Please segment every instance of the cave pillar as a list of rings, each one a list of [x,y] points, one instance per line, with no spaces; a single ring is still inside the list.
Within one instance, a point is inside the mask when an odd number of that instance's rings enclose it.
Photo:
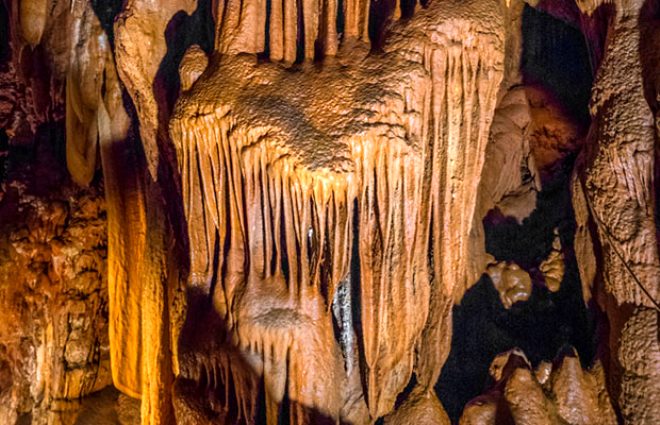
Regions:
[[[658,342],[658,316],[655,310],[660,290],[660,265],[656,238],[654,182],[654,117],[644,97],[642,67],[640,61],[640,34],[639,21],[642,1],[616,2],[614,15],[611,21],[605,55],[594,84],[590,108],[592,123],[588,138],[586,151],[578,168],[579,183],[576,192],[584,191],[583,206],[576,205],[576,213],[585,205],[595,226],[595,234],[601,248],[602,264],[601,272],[603,291],[600,301],[604,304],[610,323],[610,341],[611,355],[610,388],[621,409],[621,414],[625,423],[634,424],[660,423],[660,348]],[[582,271],[589,270],[581,276],[592,276],[595,263],[579,258]],[[578,3],[584,9],[593,11],[596,7]]]
[[[122,188],[108,195],[109,210],[115,212],[116,218],[109,216],[110,257],[114,254],[121,257],[121,261],[112,261],[109,273],[112,369],[115,386],[128,395],[141,398],[141,424],[167,424],[173,421],[171,390],[177,365],[176,352],[176,318],[170,313],[176,302],[172,297],[178,291],[180,280],[178,258],[173,252],[175,225],[168,213],[167,198],[176,196],[175,178],[168,170],[173,159],[168,153],[169,140],[166,129],[169,113],[167,96],[169,88],[158,74],[167,63],[169,35],[179,13],[192,13],[198,3],[194,0],[156,2],[140,0],[128,0],[115,23],[115,54],[118,76],[133,102],[139,125],[139,142],[133,141],[105,155],[104,176]]]

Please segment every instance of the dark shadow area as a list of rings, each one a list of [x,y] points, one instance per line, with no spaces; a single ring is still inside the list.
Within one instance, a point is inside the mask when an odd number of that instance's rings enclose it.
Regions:
[[[525,84],[539,84],[550,90],[578,123],[584,125],[588,124],[590,119],[588,110],[588,106],[593,78],[593,72],[586,38],[580,30],[546,13],[525,5],[522,24],[523,38],[523,50],[521,68]]]
[[[6,156],[0,156],[0,165],[2,165],[0,183],[13,181],[24,182],[26,186],[26,193],[37,197],[46,198],[62,186],[70,183],[65,161],[64,150],[65,132],[63,122],[44,124],[38,127],[32,144],[26,145],[16,145],[6,144]],[[19,188],[7,184],[3,189],[0,199],[0,229],[17,226],[24,218],[19,208],[20,199]],[[0,155],[2,151],[3,136],[4,131],[0,131]]]
[[[465,404],[485,391],[493,383],[487,371],[496,354],[518,347],[524,352],[534,367],[542,360],[552,361],[565,346],[575,346],[583,366],[590,366],[596,356],[600,319],[594,309],[585,306],[573,246],[575,224],[569,187],[571,174],[577,153],[573,153],[564,160],[543,185],[543,191],[539,193],[535,211],[520,224],[513,218],[504,216],[496,210],[490,212],[484,221],[487,252],[500,261],[513,261],[530,274],[534,289],[528,301],[515,304],[508,311],[502,306],[498,293],[487,275],[483,275],[477,284],[466,293],[460,305],[454,307],[452,348],[436,388],[439,397],[453,422],[457,422]],[[540,85],[556,98],[564,111],[582,128],[588,128],[590,120],[588,105],[597,60],[589,50],[590,42],[579,29],[549,14],[526,5],[523,14],[523,50],[521,68],[525,85]],[[551,251],[555,227],[558,231],[565,259],[565,272],[559,291],[552,293],[544,286],[544,278],[538,267]]]
[[[0,2],[0,70],[4,69],[6,64],[9,60],[11,56],[10,35],[9,14],[4,2]]]
[[[361,270],[359,253],[360,215],[358,200],[354,200],[353,209],[353,213],[352,232],[353,238],[351,246],[350,269],[351,283],[351,303],[352,317],[358,351],[358,362],[361,373],[360,378],[363,391],[367,389],[367,377],[364,372],[367,368],[364,344],[364,332],[362,326]]]
[[[35,196],[46,197],[50,192],[58,190],[63,184],[69,184],[70,178],[66,166],[66,153],[65,130],[63,121],[57,121],[39,125],[30,143],[15,144],[11,143],[4,130],[0,130],[0,181],[16,180],[29,182],[28,191]],[[90,184],[95,185],[100,179],[100,173],[96,173],[94,181]]]
[[[368,31],[372,50],[377,51],[381,49],[385,40],[386,29],[396,6],[394,0],[375,0],[370,2],[369,21]]]
[[[452,421],[457,421],[466,402],[482,393],[489,384],[488,367],[497,354],[516,347],[521,348],[534,367],[542,360],[551,361],[566,344],[576,348],[585,367],[593,362],[596,351],[596,326],[595,315],[585,305],[582,299],[581,284],[573,249],[575,225],[569,189],[569,184],[573,161],[568,159],[554,180],[547,182],[543,191],[539,193],[536,210],[520,225],[513,219],[502,216],[494,210],[484,219],[487,251],[499,260],[514,261],[530,273],[533,283],[533,293],[528,301],[515,304],[508,311],[502,306],[498,293],[487,275],[483,275],[479,282],[466,293],[460,305],[454,307],[452,348],[436,388],[438,394]],[[551,293],[542,285],[543,277],[537,268],[551,251],[554,227],[558,228],[565,257],[565,273],[559,292]]]
[[[639,22],[640,30],[640,48],[639,55],[642,68],[642,75],[644,87],[644,95],[652,111],[657,115],[660,111],[660,13],[660,0],[647,0],[644,5],[640,14]]]
[[[214,43],[215,27],[212,16],[211,5],[211,0],[199,0],[197,9],[189,16],[181,10],[172,17],[165,31],[165,38],[167,46],[167,52],[160,65],[154,83],[154,92],[160,109],[166,108],[165,113],[169,115],[179,94],[180,86],[178,67],[187,49],[191,46],[197,44],[209,55],[213,52]],[[163,122],[167,124],[168,120]]]
[[[114,46],[114,21],[116,17],[122,9],[125,0],[91,0],[92,9],[98,18],[102,28],[106,33],[111,46]]]
[[[7,168],[5,164],[6,162],[6,158],[9,153],[9,139],[5,130],[6,129],[0,129],[0,185],[6,178]]]
[[[529,217],[523,220],[522,226],[513,218],[504,216],[497,210],[491,210],[484,219],[486,246],[486,251],[492,255],[499,261],[505,260],[514,261],[523,268],[533,273],[532,278],[541,278],[536,268],[546,258],[552,247],[553,238],[553,228],[558,228],[562,246],[565,251],[572,256],[573,239],[575,231],[575,224],[569,184],[575,156],[568,156],[556,175],[543,183],[543,190],[538,194],[536,208]]]
[[[418,1],[416,0],[400,0],[401,6],[401,15],[402,19],[408,19],[413,17]]]
[[[259,61],[264,62],[268,61],[270,57],[270,25],[272,6],[272,0],[266,0],[265,11],[265,25],[264,48],[264,52],[258,52],[257,56]]]
[[[197,9],[190,15],[180,11],[172,17],[166,28],[165,33],[167,52],[161,63],[154,79],[153,88],[154,97],[158,106],[158,118],[157,141],[159,154],[158,169],[158,184],[160,188],[160,193],[164,200],[168,219],[174,230],[174,239],[176,243],[177,257],[187,258],[188,237],[181,197],[180,178],[174,146],[169,136],[168,126],[170,115],[180,94],[180,81],[178,68],[187,49],[191,46],[197,44],[209,55],[213,52],[215,29],[211,10],[212,0],[199,0]]]
[[[338,42],[342,41],[343,30],[345,23],[345,17],[344,8],[345,0],[337,0],[337,13],[336,26],[336,30],[338,37]]]

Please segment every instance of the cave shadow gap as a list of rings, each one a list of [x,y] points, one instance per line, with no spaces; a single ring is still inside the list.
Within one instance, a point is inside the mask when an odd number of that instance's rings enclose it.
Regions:
[[[536,210],[519,225],[513,218],[503,216],[496,210],[489,212],[484,221],[486,251],[500,261],[514,261],[530,274],[534,286],[529,301],[516,303],[508,311],[503,307],[489,277],[484,274],[475,285],[466,292],[460,304],[454,307],[451,350],[436,387],[436,391],[452,422],[456,424],[466,403],[490,388],[494,383],[488,374],[489,365],[496,355],[516,347],[522,349],[534,367],[543,360],[552,361],[570,346],[574,346],[584,367],[590,366],[596,358],[602,315],[592,304],[586,306],[582,299],[581,284],[573,247],[573,240],[576,228],[570,193],[570,178],[578,152],[573,152],[565,158],[552,177],[543,183],[543,190],[538,194]],[[525,5],[523,13],[523,52],[521,63],[524,84],[539,86],[558,100],[559,105],[583,129],[588,128],[590,121],[588,106],[593,79],[592,58],[583,34],[580,30],[548,14]],[[565,273],[559,292],[551,293],[542,285],[543,279],[538,267],[551,251],[554,227],[558,227],[565,258]]]

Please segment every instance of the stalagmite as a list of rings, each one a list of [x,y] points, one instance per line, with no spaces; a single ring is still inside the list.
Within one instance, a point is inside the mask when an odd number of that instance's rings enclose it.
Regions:
[[[563,279],[565,270],[564,261],[564,255],[562,251],[561,243],[557,229],[555,228],[554,233],[554,237],[551,251],[547,258],[540,264],[539,269],[542,273],[544,277],[546,287],[553,292],[557,292],[560,288],[561,283]]]
[[[617,423],[605,386],[603,367],[598,363],[589,370],[583,370],[575,350],[571,348],[559,354],[553,363],[541,363],[533,373],[528,359],[521,350],[515,349],[500,354],[493,360],[489,371],[494,383],[488,391],[468,403],[460,420],[460,425],[480,425],[505,423],[526,424],[552,424],[556,423],[589,424],[601,423],[611,425]]]
[[[423,425],[447,425],[451,424],[449,419],[436,395],[419,388],[415,388],[411,393],[396,411],[384,418],[384,424],[389,425],[403,425],[413,423]]]

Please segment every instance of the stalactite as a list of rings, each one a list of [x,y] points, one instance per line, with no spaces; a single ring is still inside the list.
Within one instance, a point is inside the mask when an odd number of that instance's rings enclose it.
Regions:
[[[66,150],[68,167],[74,180],[81,185],[87,185],[91,182],[96,170],[97,144],[97,134],[96,111],[91,109],[82,102],[78,87],[74,81],[69,78],[67,82],[66,97],[67,143]]]
[[[556,228],[552,251],[527,273],[511,262],[496,262],[486,253],[482,217],[493,208],[521,222],[534,207],[541,175],[568,155],[551,141],[536,152],[529,142],[531,92],[521,88],[523,6],[537,6],[582,26],[596,78],[591,105],[592,128],[578,159],[571,188],[577,227],[574,245],[585,299],[606,310],[609,336],[608,380],[622,420],[633,423],[659,423],[660,348],[657,339],[659,279],[654,173],[658,130],[657,27],[658,5],[656,0],[576,0],[583,12],[609,16],[607,32],[595,29],[607,19],[588,20],[564,2],[500,0],[375,1],[365,0],[180,0],[172,1],[21,0],[0,5],[1,34],[9,36],[0,43],[0,104],[0,179],[19,170],[14,152],[43,149],[47,134],[64,122],[66,136],[65,157],[73,182],[94,187],[71,193],[78,197],[103,184],[107,206],[107,258],[102,237],[61,233],[62,228],[85,234],[65,208],[88,208],[77,200],[42,204],[41,164],[26,163],[27,187],[15,176],[0,185],[0,216],[25,210],[44,222],[11,232],[9,243],[30,277],[25,297],[12,286],[0,289],[2,300],[19,299],[19,311],[39,297],[55,300],[60,281],[76,298],[53,323],[38,323],[27,345],[17,331],[0,329],[0,420],[43,422],[39,414],[18,416],[19,409],[57,409],[114,381],[116,389],[139,399],[142,424],[197,423],[294,423],[450,423],[434,390],[452,340],[452,310],[485,268],[507,308],[532,296],[533,281],[544,279],[552,302],[572,289],[562,281],[573,278]],[[494,388],[467,407],[461,423],[495,423],[503,412],[514,422],[615,423],[600,364],[584,371],[574,350],[566,350],[552,363],[543,361],[535,371],[519,350],[496,357],[491,367]],[[59,335],[69,335],[88,309],[103,316],[105,298],[62,280],[63,238],[95,250],[95,277],[107,259],[109,367],[95,372],[74,336],[59,353]],[[193,40],[185,30],[203,21],[210,2],[216,31]],[[10,370],[29,349],[33,383]],[[96,205],[80,213],[100,227],[103,209]],[[547,156],[537,171],[532,155],[546,149]],[[82,253],[74,269],[88,271]],[[178,63],[185,43],[197,42]],[[107,350],[97,339],[93,350]]]
[[[451,333],[451,304],[459,299],[473,281],[468,281],[469,238],[475,213],[476,189],[481,175],[489,129],[502,76],[503,55],[501,46],[503,35],[500,18],[494,15],[490,19],[493,24],[492,32],[483,34],[478,42],[456,41],[451,36],[473,32],[468,22],[446,24],[437,29],[441,35],[430,49],[416,52],[409,47],[402,49],[408,57],[420,55],[431,79],[431,89],[423,106],[416,109],[427,112],[420,120],[428,126],[419,132],[429,140],[430,151],[424,155],[432,165],[429,175],[424,176],[424,181],[431,184],[422,193],[430,193],[425,221],[418,224],[417,231],[423,232],[426,222],[429,245],[415,255],[421,257],[429,248],[432,255],[432,263],[428,266],[433,279],[429,309],[430,315],[419,343],[416,370],[417,378],[424,387],[431,387],[436,381],[447,355]],[[406,42],[393,39],[392,46],[397,49]],[[422,11],[415,17],[421,19],[427,11]],[[473,9],[472,14],[483,13]]]
[[[170,390],[178,367],[178,342],[181,307],[182,257],[178,252],[177,219],[172,217],[178,207],[170,202],[178,191],[174,176],[170,176],[169,142],[166,127],[169,111],[167,86],[162,74],[164,64],[169,65],[171,48],[165,35],[170,25],[180,23],[175,18],[180,12],[193,13],[198,3],[194,0],[174,1],[161,3],[139,0],[124,2],[123,10],[114,21],[114,51],[117,73],[134,104],[139,125],[141,147],[135,150],[133,138],[126,145],[124,153],[114,152],[113,167],[123,158],[127,166],[122,175],[115,177],[128,187],[116,201],[126,203],[125,207],[118,208],[124,215],[120,218],[126,221],[116,238],[118,255],[124,255],[124,266],[129,270],[118,272],[117,279],[110,283],[111,298],[110,303],[113,378],[117,387],[128,394],[141,397],[141,419],[143,424],[161,424],[172,420],[173,416]],[[123,248],[122,243],[130,243],[130,249]],[[144,164],[140,159],[141,150],[144,154]]]
[[[418,223],[423,217],[421,211],[424,207],[421,189],[421,177],[424,171],[421,161],[403,146],[391,142],[361,143],[355,146],[357,167],[356,173],[361,183],[359,196],[360,222],[359,248],[361,277],[360,281],[362,312],[361,323],[367,381],[367,402],[374,417],[390,409],[394,389],[402,388],[406,385],[413,368],[414,359],[412,347],[426,321],[429,295],[428,276],[424,260],[427,243],[425,231],[406,223]]]
[[[276,66],[248,64],[245,60],[228,60],[207,79],[198,81],[183,97],[169,127],[177,148],[192,252],[192,284],[208,291],[213,280],[215,305],[242,350],[261,354],[270,374],[287,375],[286,384],[266,378],[271,412],[282,401],[283,387],[295,405],[312,406],[335,418],[341,407],[335,388],[306,380],[300,341],[326,341],[317,356],[333,379],[343,379],[335,366],[340,348],[333,339],[331,306],[337,289],[348,274],[354,236],[359,246],[359,332],[365,400],[373,419],[391,411],[397,395],[406,386],[414,370],[426,391],[434,386],[449,349],[451,304],[466,290],[466,260],[488,130],[502,76],[502,25],[495,13],[492,32],[479,35],[480,41],[464,41],[451,34],[476,33],[471,23],[455,23],[439,8],[419,13],[420,25],[393,27],[391,44],[385,46],[385,68],[368,56],[362,68],[355,57],[338,79],[333,68],[319,70],[316,79],[303,81]],[[432,16],[446,18],[448,23],[436,29],[429,42],[424,24]],[[304,113],[294,124],[286,114],[291,94]],[[404,79],[396,77],[403,65],[411,71]],[[347,2],[345,7],[357,13],[361,4]],[[277,88],[268,88],[260,81],[279,81]],[[208,93],[222,93],[222,102],[213,101]],[[333,122],[340,123],[336,129],[318,131]],[[301,420],[301,410],[291,420]]]
[[[74,180],[81,185],[89,185],[96,171],[98,139],[97,110],[101,101],[102,77],[109,45],[106,37],[90,5],[85,3],[75,5],[73,12],[74,40],[71,44],[70,62],[68,66],[66,78],[66,121],[67,139],[66,150],[67,166]]]
[[[440,424],[450,421],[433,391],[451,346],[452,308],[475,281],[489,258],[483,249],[481,216],[522,184],[532,197],[540,187],[527,140],[528,107],[521,89],[506,91],[519,82],[521,2],[483,0],[400,1],[380,6],[369,0],[214,0],[215,51],[209,55],[198,45],[188,49],[179,66],[180,86],[168,74],[179,58],[178,26],[197,6],[196,0],[161,1],[127,0],[114,25],[100,23],[93,9],[99,2],[24,0],[10,10],[21,31],[20,65],[28,69],[45,50],[68,60],[53,60],[52,87],[32,79],[35,127],[52,110],[40,94],[57,92],[56,80],[66,79],[66,155],[71,177],[82,186],[91,183],[100,156],[108,210],[109,339],[114,385],[123,392],[140,399],[143,425],[187,421],[186,396],[200,395],[207,421],[251,423],[263,412],[267,423],[315,424],[320,418],[352,423],[412,423],[429,415]],[[639,393],[657,387],[659,357],[657,334],[658,257],[653,189],[653,117],[643,101],[643,72],[640,68],[639,0],[613,0],[609,44],[593,91],[591,143],[580,160],[572,187],[578,228],[575,243],[586,302],[591,295],[592,282],[602,280],[605,291],[593,291],[610,316],[612,354],[620,367],[621,414],[631,422],[653,421],[658,415],[657,392]],[[498,396],[518,421],[580,422],[579,407],[612,420],[600,373],[583,373],[576,356],[565,357],[556,373],[547,362],[534,375],[529,364],[504,370],[505,363],[494,363]],[[509,263],[488,269],[506,307],[531,295],[531,277]],[[191,315],[209,319],[207,339],[180,350],[182,282],[186,279]],[[539,266],[551,291],[558,290],[563,276],[562,251],[557,234],[552,254]],[[47,389],[39,376],[33,387],[47,399],[54,393],[76,394],[67,381]],[[142,146],[135,139],[124,104],[133,100]],[[51,33],[64,21],[74,36],[60,43]],[[499,160],[506,170],[483,174],[485,161]],[[585,387],[579,399],[559,392],[559,388]],[[58,327],[50,325],[38,338],[51,341]],[[173,387],[182,410],[176,419],[170,391]],[[57,354],[42,349],[36,356],[38,364]],[[578,1],[584,10],[593,11],[601,1]],[[596,267],[594,240],[603,253],[602,267]],[[518,287],[505,286],[507,271],[520,281]],[[510,211],[520,222],[530,211]],[[181,96],[171,117],[171,107],[177,93]],[[177,248],[190,248],[186,258]]]
[[[108,94],[106,104],[101,104],[99,111],[100,157],[105,171],[105,186],[109,220],[108,225],[109,250],[108,259],[108,283],[110,304],[122,307],[110,310],[110,330],[111,356],[113,364],[113,379],[115,386],[132,396],[139,397],[141,386],[141,378],[140,371],[142,366],[139,346],[141,327],[135,323],[140,318],[140,304],[133,300],[140,300],[140,286],[136,284],[141,278],[140,261],[130,261],[141,258],[144,233],[135,229],[144,229],[145,225],[143,202],[137,182],[129,175],[116,172],[131,163],[130,150],[126,149],[126,139],[128,128],[128,119],[120,102],[120,93],[117,83],[108,78]]]
[[[344,6],[344,16],[345,22],[344,33],[345,37],[349,38],[358,39],[364,41],[368,41],[369,5],[369,1],[365,0],[347,0],[343,2]]]
[[[33,47],[37,46],[40,42],[45,28],[49,12],[48,8],[49,4],[49,0],[25,0],[20,2],[19,8],[21,31],[23,36],[27,42],[29,44]]]
[[[159,3],[148,0],[127,0],[114,23],[115,45],[114,51],[118,74],[134,102],[140,122],[139,131],[150,175],[153,180],[158,180],[158,170],[163,140],[166,136],[167,106],[163,98],[165,89],[159,86],[163,83],[157,80],[157,74],[166,57],[168,47],[165,32],[174,16],[181,11],[191,15],[197,5],[197,0],[182,0]]]
[[[165,224],[159,212],[146,206],[145,197],[149,191],[135,173],[139,166],[131,141],[126,139],[128,120],[124,109],[114,63],[107,49],[107,42],[89,8],[83,12],[82,25],[91,25],[94,30],[84,30],[81,34],[97,36],[85,39],[78,44],[67,77],[67,164],[73,178],[80,184],[88,185],[96,170],[96,149],[98,141],[104,171],[109,223],[109,269],[108,273],[110,312],[110,333],[113,381],[116,387],[133,396],[143,398],[142,415],[145,423],[161,423],[171,416],[169,397],[162,395],[162,388],[172,381],[176,357],[168,354],[177,344],[170,346],[167,298],[168,285],[161,285],[161,276],[168,266],[160,256]],[[133,172],[124,173],[128,165]]]
[[[349,0],[342,2],[343,10],[339,12],[337,0],[230,0],[216,2],[214,14],[216,18],[216,51],[226,54],[250,53],[254,54],[265,52],[267,47],[271,61],[293,63],[300,57],[307,61],[314,60],[318,52],[325,56],[333,56],[337,54],[340,41],[337,26],[339,13],[343,16],[343,27],[338,30],[345,40],[356,40],[366,44],[370,43],[369,34],[369,16],[370,2],[366,0]],[[264,45],[268,38],[268,46]]]
[[[169,355],[170,351],[167,286],[161,284],[161,276],[167,268],[161,254],[165,224],[153,208],[149,209],[144,199],[148,191],[138,176],[137,156],[127,136],[129,119],[124,108],[114,62],[107,48],[107,40],[88,3],[82,14],[80,34],[86,36],[81,43],[75,44],[75,52],[67,78],[67,164],[74,180],[81,184],[89,184],[96,170],[96,149],[98,140],[103,168],[108,210],[108,285],[110,309],[109,332],[112,373],[114,385],[129,395],[143,398],[141,405],[143,423],[162,424],[172,417],[169,395],[163,395],[163,390],[173,379],[173,363],[177,358]]]

